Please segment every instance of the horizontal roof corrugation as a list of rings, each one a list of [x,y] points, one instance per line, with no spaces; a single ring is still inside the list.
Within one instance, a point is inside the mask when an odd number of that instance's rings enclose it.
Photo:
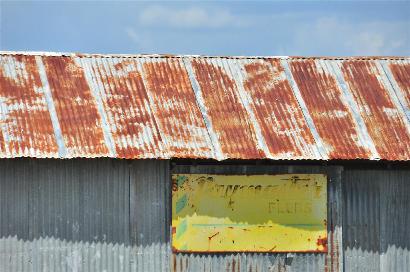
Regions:
[[[410,160],[410,58],[390,57],[318,58],[290,57],[225,57],[150,55],[100,55],[10,52],[2,52],[0,58],[0,157],[72,158],[76,157],[151,158],[262,159],[284,160],[289,159],[321,160],[338,159],[359,159]]]

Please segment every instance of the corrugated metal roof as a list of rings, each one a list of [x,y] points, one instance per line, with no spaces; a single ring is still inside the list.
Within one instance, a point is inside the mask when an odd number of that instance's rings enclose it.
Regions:
[[[150,55],[97,55],[50,53],[2,52],[0,58],[0,157],[41,157],[72,158],[77,157],[154,158],[263,159],[304,159],[309,160],[358,159],[410,160],[410,58],[390,57],[322,58],[284,57],[221,57]]]

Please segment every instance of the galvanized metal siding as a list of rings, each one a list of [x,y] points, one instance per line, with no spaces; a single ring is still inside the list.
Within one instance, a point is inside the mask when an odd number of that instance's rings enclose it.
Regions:
[[[171,165],[169,161],[83,160],[38,160],[21,159],[0,161],[0,238],[0,271],[170,271],[283,271],[365,271],[410,271],[410,224],[409,204],[410,187],[410,170],[358,170],[334,166],[262,165]],[[327,173],[331,179],[328,188],[328,254],[172,254],[170,246],[170,168],[172,173],[246,174],[289,173]]]
[[[180,158],[223,159],[252,159],[295,160],[361,159],[410,160],[410,138],[409,87],[408,58],[356,58],[248,57],[218,57],[139,55],[126,56],[71,54],[34,54],[14,52],[0,53],[0,157],[57,157],[61,158],[102,157],[137,159],[157,158],[162,159]]]
[[[191,166],[175,165],[172,169],[172,173],[185,173],[232,174],[267,174],[290,173],[325,173],[329,176],[328,195],[328,254],[195,254],[173,253],[172,265],[173,271],[343,271],[342,227],[342,206],[341,167],[295,166],[262,166],[250,165],[246,166],[234,165],[205,165]]]
[[[129,162],[122,160],[33,160],[24,159],[20,160],[0,160],[1,175],[0,180],[0,264],[0,271],[168,271],[170,266],[169,228],[170,218],[168,208],[169,182],[169,161],[139,161]]]
[[[410,271],[410,204],[409,200],[410,190],[410,170],[353,170],[345,169],[344,174],[344,218],[343,231],[345,258],[345,271]]]
[[[131,236],[135,244],[138,245],[136,271],[169,271],[170,263],[170,246],[169,241],[171,220],[170,199],[170,193],[171,183],[169,171],[169,161],[133,161],[130,174],[131,186],[130,204],[131,208],[130,215],[131,223]]]

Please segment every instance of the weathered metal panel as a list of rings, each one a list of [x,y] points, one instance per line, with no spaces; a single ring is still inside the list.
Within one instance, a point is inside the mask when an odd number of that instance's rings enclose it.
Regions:
[[[72,58],[44,57],[43,61],[55,106],[67,152],[67,157],[82,157],[87,154],[85,157],[102,157],[109,155],[109,150],[106,142],[104,138],[104,132],[102,127],[101,118],[97,108],[95,99],[93,97],[88,83],[85,76],[84,71]]]
[[[169,150],[169,157],[184,158],[184,157],[199,158],[206,158],[213,157],[213,148],[203,119],[197,105],[195,95],[192,89],[188,74],[182,61],[178,58],[158,59],[146,58],[138,60],[142,68],[144,78],[151,103],[151,107],[156,117],[157,124],[161,132],[161,136]]]
[[[171,158],[242,159],[322,159],[360,159],[409,160],[410,122],[409,113],[408,58],[345,58],[339,59],[284,57],[220,57],[140,55],[125,56],[107,55],[16,53],[3,52],[0,63],[0,157],[109,157],[135,159],[152,158],[167,159]]]
[[[175,252],[327,252],[327,177],[320,174],[297,174],[269,175],[215,175],[193,174],[178,174],[172,176],[172,246]]]
[[[223,67],[224,60],[213,59],[191,58],[191,62],[195,75],[203,96],[207,113],[212,121],[212,128],[215,132],[218,138],[221,149],[226,158],[240,158],[244,159],[261,158],[266,156],[257,142],[255,132],[250,119],[243,104],[241,102],[238,92],[238,87],[233,76]]]
[[[309,157],[314,158],[321,158],[312,134],[308,127],[301,110],[299,107],[283,68],[280,64],[280,60],[276,59],[267,59],[257,60],[236,60],[239,67],[243,71],[242,82],[247,102],[254,112],[255,118],[253,122],[259,124],[262,135],[266,142],[267,147],[272,158],[288,159],[293,159]]]
[[[24,160],[0,160],[0,204],[2,208],[0,212],[0,271],[169,271],[170,263],[169,228],[170,224],[169,193],[170,186],[169,161],[135,161],[131,163],[124,160]]]
[[[138,69],[137,64],[134,59],[112,58],[103,58],[77,58],[77,62],[81,64],[85,72],[86,77],[91,89],[101,98],[102,107],[107,117],[107,122],[112,135],[117,155],[120,158],[148,158],[161,157],[168,152],[164,147],[164,143],[160,135],[149,101],[147,91],[142,76],[142,72]]]
[[[389,62],[383,61],[382,63],[384,70],[388,77],[395,90],[400,102],[404,108],[408,119],[410,121],[410,60],[393,60]]]
[[[359,128],[352,115],[351,109],[342,95],[342,91],[335,77],[320,60],[309,59],[307,60],[290,60],[289,63],[292,73],[320,136],[330,159],[346,159],[367,158],[372,156],[362,139]]]
[[[136,258],[135,271],[170,271],[170,266],[171,255],[170,238],[171,212],[170,193],[171,183],[169,170],[170,168],[170,161],[166,161],[144,160],[146,161],[135,161],[130,164],[130,207],[131,237],[134,243],[139,246]]]
[[[171,265],[173,271],[286,271],[343,271],[342,228],[342,212],[343,210],[341,200],[342,193],[341,186],[341,167],[293,166],[288,166],[239,165],[214,165],[203,165],[191,166],[177,165],[173,167],[172,173],[211,174],[247,175],[260,174],[306,173],[315,174],[320,173],[327,174],[329,178],[328,191],[328,250],[327,254],[320,253],[316,254],[303,253],[285,254],[242,253],[240,254],[198,254],[174,253]]]
[[[345,258],[345,271],[410,271],[410,227],[409,201],[410,187],[409,178],[410,170],[403,170],[345,169],[343,176],[344,182],[343,187],[344,214],[343,231]]]
[[[164,258],[160,259],[157,257],[162,255],[167,256],[169,249],[166,245],[161,244],[152,246],[128,246],[123,244],[95,242],[74,242],[50,237],[31,240],[23,240],[15,237],[4,237],[0,238],[0,271],[7,271],[32,272],[52,272],[56,271],[67,272],[87,271],[88,272],[115,271],[133,272],[138,271],[145,272],[170,271],[168,266],[169,261]]]
[[[346,60],[341,62],[341,68],[346,81],[359,107],[361,115],[366,125],[368,131],[381,158],[389,160],[406,160],[410,155],[410,128],[409,123],[401,107],[395,103],[396,99],[388,89],[386,77],[381,68],[377,66],[377,62],[372,60]]]
[[[0,151],[3,157],[27,156],[36,157],[56,157],[58,153],[58,147],[53,130],[52,121],[49,114],[42,82],[41,82],[39,70],[36,63],[35,56],[9,55],[0,55]]]
[[[26,178],[32,175],[32,169],[26,160],[25,163],[19,163],[21,167],[16,167],[14,160],[2,160],[0,163],[0,208],[0,238],[11,234],[28,239],[29,224],[27,223],[27,219],[30,214],[29,211],[29,193],[30,179]]]

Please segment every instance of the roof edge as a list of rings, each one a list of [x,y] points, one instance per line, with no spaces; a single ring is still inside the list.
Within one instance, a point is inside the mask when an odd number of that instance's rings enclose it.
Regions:
[[[107,54],[91,53],[69,52],[38,51],[14,51],[0,50],[0,55],[14,55],[37,56],[47,56],[70,57],[96,57],[113,58],[117,57],[128,58],[181,58],[185,57],[198,58],[213,58],[236,59],[307,59],[342,60],[406,60],[410,59],[410,56],[277,56],[273,55],[259,56],[239,56],[234,55],[230,56],[206,55],[180,54]]]

